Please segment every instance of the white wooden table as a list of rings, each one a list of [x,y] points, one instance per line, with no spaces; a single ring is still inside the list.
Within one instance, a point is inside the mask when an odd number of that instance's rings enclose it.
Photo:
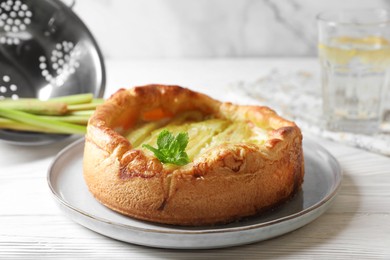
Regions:
[[[48,168],[56,154],[67,145],[74,141],[76,136],[57,143],[41,147],[23,147],[0,143],[0,259],[82,259],[86,258],[97,259],[255,259],[265,258],[288,259],[390,259],[390,158],[317,138],[318,142],[331,152],[339,161],[343,169],[344,177],[339,195],[332,207],[315,221],[295,231],[277,238],[249,245],[224,249],[206,250],[167,250],[143,247],[116,241],[93,232],[71,221],[56,207],[48,187],[46,179]],[[180,84],[223,99],[225,91],[221,91],[227,84],[239,80],[255,80],[263,73],[273,68],[288,69],[292,67],[312,70],[318,67],[316,59],[256,59],[252,60],[204,60],[182,61],[107,61],[108,81],[106,91],[106,98],[118,88],[151,83]]]

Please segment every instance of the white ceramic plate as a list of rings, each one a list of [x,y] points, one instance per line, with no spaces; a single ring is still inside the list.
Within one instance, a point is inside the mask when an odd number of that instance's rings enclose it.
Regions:
[[[341,169],[336,159],[322,147],[312,141],[304,140],[305,170],[305,180],[302,190],[293,199],[267,214],[229,224],[209,227],[184,227],[156,224],[137,220],[117,213],[100,204],[89,192],[82,176],[82,164],[84,140],[82,139],[70,145],[59,153],[49,170],[48,177],[48,183],[56,201],[65,214],[78,223],[96,232],[118,240],[141,245],[163,248],[190,249],[204,249],[226,247],[251,243],[275,237],[290,232],[311,222],[327,210],[333,201],[341,183]]]

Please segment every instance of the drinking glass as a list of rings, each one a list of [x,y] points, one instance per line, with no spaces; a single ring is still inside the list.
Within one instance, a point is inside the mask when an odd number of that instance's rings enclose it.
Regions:
[[[381,121],[384,99],[388,87],[390,76],[390,15],[388,10],[376,9],[374,10],[346,10],[320,13],[317,17],[319,33],[318,53],[321,66],[323,99],[323,110],[327,128],[332,130],[372,134],[378,132]]]

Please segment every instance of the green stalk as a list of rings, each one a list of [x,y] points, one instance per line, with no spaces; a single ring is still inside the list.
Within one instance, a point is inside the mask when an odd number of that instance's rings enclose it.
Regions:
[[[96,109],[97,106],[101,104],[99,103],[88,103],[84,104],[80,104],[70,105],[68,106],[68,110],[69,112],[85,110],[92,110]]]
[[[66,103],[61,102],[57,102],[43,101],[31,99],[26,99],[12,100],[6,99],[0,101],[0,108],[16,110],[22,111],[34,114],[55,115],[62,115],[67,113],[67,107]]]
[[[0,108],[0,116],[20,122],[25,123],[29,125],[53,131],[58,131],[58,133],[77,134],[85,134],[87,128],[84,126],[63,122],[54,119],[42,118],[39,116],[27,113],[20,111],[12,110],[4,108]]]
[[[93,94],[91,93],[83,93],[85,94],[80,94],[70,95],[52,98],[51,97],[48,101],[62,102],[67,104],[68,105],[73,105],[78,104],[89,103],[93,101]]]
[[[95,98],[90,102],[96,104],[100,104],[104,103],[105,100],[102,98]]]
[[[43,118],[53,120],[57,120],[63,122],[78,124],[85,125],[87,124],[90,116],[88,115],[76,115],[68,114],[70,115],[58,116],[40,116],[40,118]]]
[[[12,120],[4,118],[0,118],[0,129],[16,130],[21,131],[37,132],[48,133],[58,133],[58,131],[54,131],[49,129],[45,129],[43,128],[30,125]]]
[[[90,116],[96,111],[94,110],[83,110],[79,111],[72,111],[67,114],[67,115],[82,116]]]

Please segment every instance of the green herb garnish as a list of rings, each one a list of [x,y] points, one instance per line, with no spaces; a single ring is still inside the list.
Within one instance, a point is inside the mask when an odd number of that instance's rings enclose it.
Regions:
[[[156,157],[163,163],[168,163],[177,165],[181,166],[189,163],[190,161],[186,152],[185,151],[189,140],[188,133],[184,132],[180,132],[176,137],[170,132],[165,129],[161,131],[157,138],[157,148],[151,146],[147,144],[143,144],[142,146],[148,149],[153,152]]]

